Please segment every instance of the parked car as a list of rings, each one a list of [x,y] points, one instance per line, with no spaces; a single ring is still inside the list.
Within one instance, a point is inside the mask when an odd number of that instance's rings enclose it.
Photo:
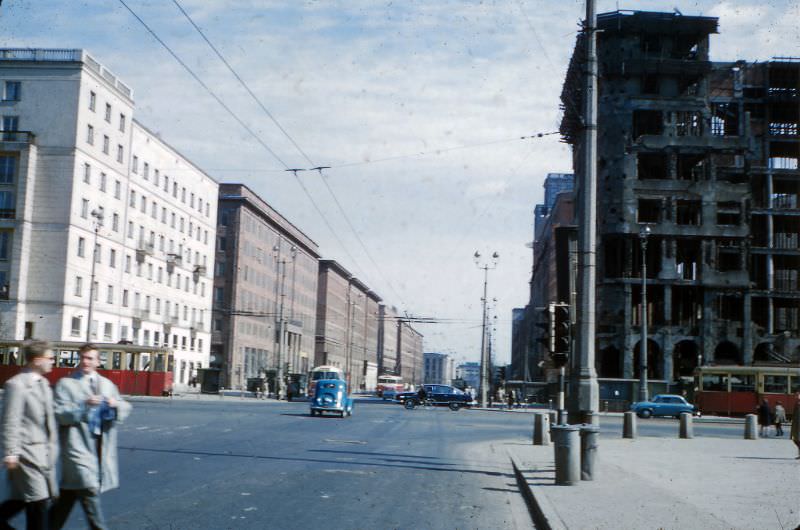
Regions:
[[[679,395],[660,394],[653,397],[650,401],[636,402],[632,404],[630,410],[634,412],[641,418],[647,418],[657,416],[670,416],[679,417],[681,413],[686,412],[690,413],[694,415],[700,415],[697,407],[687,402],[685,398]]]
[[[315,387],[314,396],[310,401],[310,416],[321,415],[325,412],[330,412],[338,414],[343,418],[352,415],[353,407],[353,399],[349,396],[346,382],[338,379],[323,379],[315,381]]]
[[[447,385],[425,384],[424,387],[426,391],[427,397],[430,403],[437,406],[448,406],[453,410],[458,410],[463,407],[468,407],[472,405],[473,399],[471,395],[455,387]],[[418,391],[398,393],[395,400],[402,404],[407,408],[412,409],[421,404],[420,401]]]

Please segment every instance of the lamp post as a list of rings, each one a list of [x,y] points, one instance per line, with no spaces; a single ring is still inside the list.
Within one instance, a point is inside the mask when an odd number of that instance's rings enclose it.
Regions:
[[[286,267],[287,259],[280,259],[280,246],[277,245],[273,248],[277,253],[278,268],[281,275],[280,286],[280,300],[279,311],[278,334],[278,347],[276,380],[276,397],[279,401],[284,394],[284,359],[286,343],[286,324],[284,314],[284,310]],[[292,261],[294,261],[297,251],[296,247],[292,245],[290,252]]]
[[[481,262],[482,255],[477,250],[473,256],[476,266],[484,271],[484,278],[482,304],[482,324],[481,347],[480,382],[480,388],[479,392],[480,396],[479,407],[485,407],[487,402],[488,378],[488,365],[486,341],[487,329],[487,321],[486,317],[487,309],[487,296],[488,270],[496,268],[499,257],[498,252],[493,252],[490,260]]]
[[[96,264],[99,258],[97,250],[97,242],[99,230],[102,227],[104,218],[104,211],[103,207],[99,207],[91,211],[90,215],[95,219],[94,224],[94,239],[91,271],[89,300],[86,338],[86,342],[91,342],[91,331],[93,315],[93,309],[95,293],[95,285]]]
[[[640,376],[639,395],[639,402],[648,401],[648,388],[647,365],[648,347],[647,343],[648,337],[648,322],[647,299],[647,266],[646,262],[647,256],[647,238],[651,231],[650,226],[645,226],[641,228],[639,235],[641,241],[642,255],[642,288],[641,303],[642,307],[641,314],[642,321],[641,326],[640,354],[639,363]]]

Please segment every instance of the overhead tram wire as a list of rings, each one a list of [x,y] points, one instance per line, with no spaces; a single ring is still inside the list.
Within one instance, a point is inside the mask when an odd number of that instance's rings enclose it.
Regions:
[[[118,0],[139,22],[170,54],[223,108],[227,112],[266,150],[288,171],[290,167],[245,123],[226,105],[222,99],[213,92],[200,78],[155,32],[143,19],[126,4],[124,0]],[[295,177],[306,195],[344,252],[357,268],[361,269],[356,261],[349,252],[307,189],[302,183],[295,173]]]
[[[291,143],[300,154],[319,172],[320,177],[349,228],[380,277],[400,301],[402,305],[406,306],[405,301],[389,280],[385,277],[355,228],[336,195],[322,173],[322,169],[327,169],[331,166],[320,166],[313,161],[259,99],[242,78],[230,64],[183,8],[177,0],[172,1],[194,28],[201,36],[218,57],[244,88],[251,97],[261,109]],[[297,170],[291,170],[295,177],[309,197],[310,195],[297,174]],[[351,260],[356,261],[348,254]]]

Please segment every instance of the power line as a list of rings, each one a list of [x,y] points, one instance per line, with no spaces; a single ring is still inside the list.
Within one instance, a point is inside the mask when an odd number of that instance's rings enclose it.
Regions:
[[[402,297],[382,272],[347,215],[338,198],[329,184],[322,174],[322,169],[327,169],[331,166],[318,166],[303,150],[254,93],[248,85],[207,37],[183,8],[177,0],[172,1],[233,75],[262,110],[286,137],[303,157],[319,172],[320,177],[335,203],[347,225],[354,235],[359,244],[379,275],[399,299],[402,304],[406,305]],[[291,170],[298,181],[306,192],[310,196],[297,175],[297,170]],[[349,257],[357,264],[348,252]]]

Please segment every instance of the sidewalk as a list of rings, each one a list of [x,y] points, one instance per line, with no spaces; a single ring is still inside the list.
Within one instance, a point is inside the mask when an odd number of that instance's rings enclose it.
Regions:
[[[800,460],[796,460],[797,448],[785,437],[755,440],[710,438],[681,439],[640,437],[634,440],[600,437],[594,479],[572,486],[555,486],[554,446],[536,446],[524,444],[509,444],[507,448],[520,486],[528,500],[537,529],[795,529],[800,523]]]

